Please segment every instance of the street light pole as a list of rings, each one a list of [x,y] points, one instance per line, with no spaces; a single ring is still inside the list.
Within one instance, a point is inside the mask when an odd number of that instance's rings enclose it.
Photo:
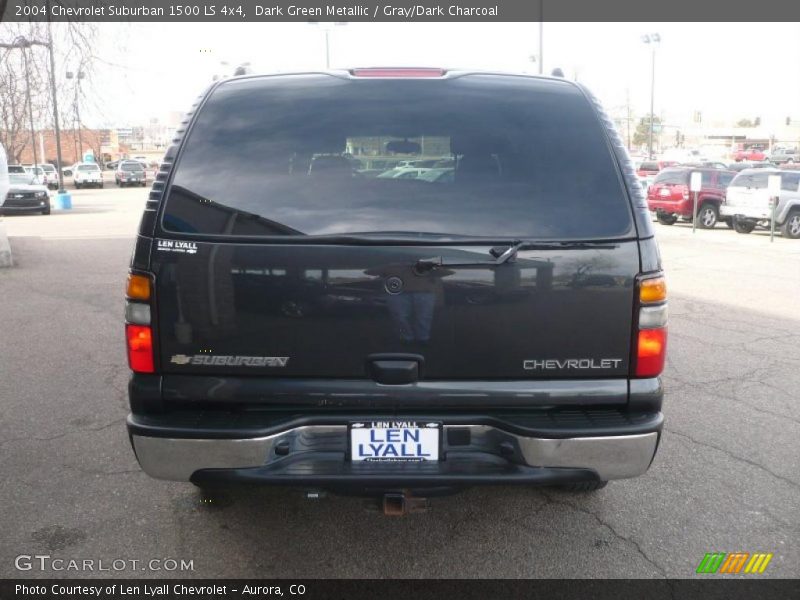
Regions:
[[[79,109],[79,104],[81,96],[81,81],[84,77],[84,72],[79,70],[74,75],[76,82],[74,107],[75,109],[75,117],[77,122],[79,151],[78,152],[78,161],[83,161],[82,127]],[[66,74],[66,79],[73,79],[73,73],[69,70]]]
[[[654,101],[655,79],[655,68],[656,46],[660,41],[660,34],[656,33],[652,33],[642,36],[642,41],[650,46],[652,52],[651,75],[651,95],[650,110],[649,125],[648,148],[648,158],[653,159],[653,144],[654,122]]]
[[[539,33],[539,61],[538,59],[539,74],[542,76],[543,72],[543,14],[544,0],[540,0],[540,10]]]
[[[346,26],[348,22],[334,22],[332,26],[329,23],[323,24],[317,21],[309,21],[308,24],[320,27],[323,29],[325,36],[325,60],[326,70],[330,70],[330,32],[333,27],[342,26]]]
[[[653,43],[652,48],[651,82],[651,92],[650,115],[649,140],[648,143],[648,158],[653,159],[653,144],[654,122],[654,100],[655,78],[655,46]]]
[[[61,147],[61,142],[56,87],[56,77],[51,18],[50,17],[50,0],[46,0],[48,41],[48,45],[50,64],[50,83],[53,106],[55,135],[56,139],[56,147],[58,167],[57,172],[59,180],[59,195],[66,194],[64,183],[63,167]]]
[[[78,134],[80,153],[80,159],[78,160],[83,160],[82,126],[79,108],[79,104],[81,95],[80,82],[83,76],[83,73],[79,71],[77,75],[77,95],[75,107],[77,123],[78,127]]]
[[[30,43],[23,39],[18,38],[23,57],[26,81],[26,98],[28,107],[30,126],[31,139],[34,162],[34,178],[36,175],[36,168],[38,168],[39,164],[36,146],[35,132],[33,116],[29,67],[27,52],[30,48]]]
[[[326,61],[326,70],[330,70],[330,46],[329,33],[329,29],[325,28],[325,39]]]

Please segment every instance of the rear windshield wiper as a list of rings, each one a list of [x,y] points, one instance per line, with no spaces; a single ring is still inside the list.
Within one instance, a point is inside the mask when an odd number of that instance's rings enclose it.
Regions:
[[[511,245],[494,247],[489,250],[495,260],[477,261],[449,261],[440,256],[418,260],[415,264],[415,271],[422,273],[438,268],[465,267],[494,267],[515,261],[519,250],[556,250],[579,249],[612,249],[617,248],[619,244],[603,242],[553,242],[522,240],[515,240]]]

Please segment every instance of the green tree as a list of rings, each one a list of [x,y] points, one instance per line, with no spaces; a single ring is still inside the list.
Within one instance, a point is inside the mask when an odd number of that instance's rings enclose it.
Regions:
[[[633,146],[640,146],[648,143],[650,127],[650,118],[649,115],[645,117],[642,117],[637,125],[633,138]],[[654,131],[654,145],[657,140],[658,129],[661,123],[661,119],[657,116],[653,117]]]
[[[737,127],[745,128],[752,127],[754,126],[752,121],[749,119],[744,118],[744,119],[739,120],[736,124]]]

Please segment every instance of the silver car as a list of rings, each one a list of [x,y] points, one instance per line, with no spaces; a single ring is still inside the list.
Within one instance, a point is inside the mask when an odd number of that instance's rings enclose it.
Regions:
[[[747,169],[740,172],[733,180],[727,189],[726,200],[721,206],[720,215],[732,218],[735,231],[742,233],[750,233],[758,225],[769,226],[773,211],[768,186],[769,176],[778,174],[781,178],[781,184],[777,207],[775,209],[775,224],[785,238],[800,239],[800,171],[769,169]]]

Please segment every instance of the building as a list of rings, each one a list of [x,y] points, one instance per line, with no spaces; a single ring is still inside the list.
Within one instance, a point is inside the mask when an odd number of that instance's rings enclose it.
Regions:
[[[91,151],[98,159],[114,148],[115,140],[112,131],[107,129],[83,129],[79,130],[71,129],[60,130],[62,159],[65,166],[80,161],[84,153]],[[23,136],[24,144],[15,159],[21,163],[32,164],[35,158],[41,163],[57,163],[56,139],[54,129],[37,131],[35,135],[36,143],[36,157],[31,143],[31,136],[29,132],[19,132]]]

